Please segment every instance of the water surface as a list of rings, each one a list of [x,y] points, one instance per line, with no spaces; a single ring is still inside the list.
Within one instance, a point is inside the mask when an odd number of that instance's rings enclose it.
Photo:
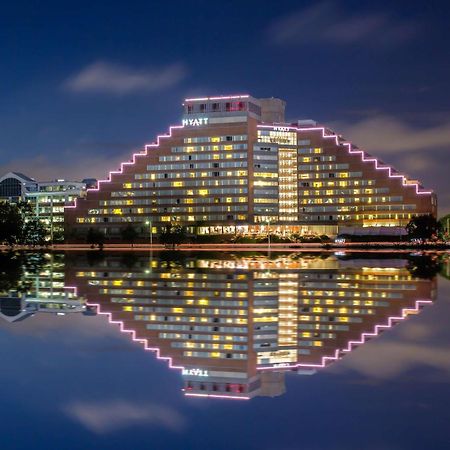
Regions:
[[[1,255],[0,349],[2,362],[0,411],[3,427],[1,448],[116,449],[399,449],[448,448],[450,444],[449,420],[450,318],[448,262],[435,255],[377,254],[247,254],[239,253],[203,254],[169,253],[112,255],[95,253]]]

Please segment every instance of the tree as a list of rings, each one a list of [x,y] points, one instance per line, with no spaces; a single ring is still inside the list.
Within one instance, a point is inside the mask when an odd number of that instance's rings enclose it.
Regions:
[[[31,205],[26,202],[18,202],[16,204],[5,202],[0,204],[0,243],[6,243],[11,246],[18,244],[33,245],[43,245],[48,237],[48,232],[44,226],[34,214]]]
[[[164,244],[169,245],[175,246],[175,245],[184,243],[187,239],[187,231],[185,227],[177,225],[170,224],[163,228],[163,229],[159,236],[159,241]]]
[[[0,203],[0,243],[5,243],[12,246],[21,242],[22,238],[22,232],[24,225],[24,219],[17,205],[6,202]]]
[[[408,235],[409,239],[414,239],[429,240],[437,236],[440,229],[440,224],[433,215],[427,214],[413,217],[407,225],[406,228]]]
[[[139,234],[135,228],[130,224],[129,223],[126,227],[121,229],[121,236],[123,241],[130,243],[133,248],[134,244],[139,235]]]
[[[37,217],[32,217],[27,220],[24,224],[22,232],[22,243],[28,245],[36,246],[37,245],[43,245],[46,243],[48,236],[48,231],[40,221]]]
[[[97,246],[98,244],[99,250],[102,250],[104,245],[105,237],[104,233],[91,227],[90,227],[87,234],[86,239],[87,243],[91,245],[91,248],[94,248],[96,244]]]
[[[449,240],[450,238],[450,214],[445,215],[447,216],[442,217],[439,221],[441,228],[441,234],[444,240]]]

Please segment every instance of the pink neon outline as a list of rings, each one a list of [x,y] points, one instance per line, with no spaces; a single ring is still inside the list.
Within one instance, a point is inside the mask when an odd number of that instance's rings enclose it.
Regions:
[[[388,170],[388,174],[390,178],[402,178],[402,186],[415,186],[417,195],[431,195],[434,191],[425,191],[421,189],[418,183],[408,181],[404,175],[398,174],[392,174],[392,167],[388,166],[379,166],[379,161],[375,158],[365,158],[365,152],[361,150],[352,150],[352,144],[348,142],[339,143],[339,137],[335,134],[327,135],[325,132],[325,127],[317,127],[301,128],[290,126],[285,126],[281,127],[291,130],[295,130],[299,132],[304,131],[322,131],[322,138],[328,138],[335,139],[336,145],[347,145],[349,154],[361,154],[361,160],[364,162],[374,162],[376,170]],[[148,152],[149,148],[155,148],[159,147],[161,139],[172,137],[172,130],[185,128],[183,125],[173,125],[169,127],[169,133],[157,136],[156,143],[146,144],[144,151],[133,154],[131,161],[122,162],[118,171],[110,171],[107,179],[102,180],[98,180],[96,188],[91,188],[86,190],[87,193],[93,191],[100,191],[100,183],[108,183],[112,181],[112,175],[118,174],[122,174],[124,166],[130,166],[136,164],[136,158],[140,156],[148,156]],[[240,96],[216,97],[210,97],[209,100],[232,98],[248,98],[250,95],[242,95]],[[77,207],[77,199],[75,199],[73,204],[64,206],[65,209],[73,209]],[[257,125],[257,128],[277,128],[277,126],[271,125]],[[184,101],[194,101],[198,99],[187,99]]]
[[[306,131],[322,131],[322,138],[335,139],[336,145],[342,145],[347,146],[348,154],[360,154],[362,162],[374,162],[376,170],[388,170],[389,178],[402,178],[402,186],[415,186],[417,195],[429,195],[433,194],[433,191],[422,190],[418,183],[408,180],[403,174],[393,174],[393,168],[389,166],[379,166],[380,162],[375,157],[366,158],[366,153],[361,150],[353,150],[351,142],[340,142],[337,134],[326,134],[325,127],[312,127],[300,128],[292,126],[287,126],[261,125],[257,125],[258,128],[285,128],[289,130],[294,130],[299,132]]]
[[[242,397],[238,396],[230,396],[215,394],[208,394],[190,393],[184,392],[185,396],[194,397],[200,397],[219,398],[223,399],[242,400],[250,400],[250,397],[245,397],[247,396]]]
[[[392,328],[395,322],[406,319],[409,312],[416,313],[420,310],[420,305],[433,304],[433,300],[416,300],[414,308],[407,307],[402,309],[401,316],[389,316],[387,324],[375,325],[373,333],[362,333],[360,340],[350,340],[346,348],[336,350],[333,356],[328,356],[322,357],[321,363],[317,364],[306,364],[300,363],[288,366],[268,367],[257,368],[257,370],[269,370],[276,371],[301,367],[316,368],[322,368],[326,367],[328,361],[336,361],[342,358],[340,356],[341,351],[347,353],[352,351],[352,347],[364,344],[368,338],[374,337],[379,335],[381,329],[385,329]]]
[[[154,352],[156,353],[156,358],[160,360],[168,361],[169,368],[173,369],[182,370],[186,367],[180,366],[173,365],[173,357],[165,357],[160,355],[160,349],[156,347],[148,347],[148,339],[138,338],[136,336],[136,330],[128,330],[124,328],[124,321],[112,320],[112,313],[106,312],[101,311],[100,304],[87,302],[86,303],[87,306],[96,307],[98,315],[106,315],[110,324],[119,324],[119,331],[125,334],[126,333],[130,334],[133,341],[144,345],[144,350]]]
[[[235,99],[248,98],[251,96],[247,94],[243,94],[245,95],[239,95],[221,96],[209,97],[191,98],[187,98],[183,101],[188,102],[199,101],[218,100]]]
[[[119,170],[114,171],[110,171],[107,179],[102,180],[98,180],[96,188],[90,188],[86,190],[86,194],[93,191],[97,192],[100,191],[100,183],[108,183],[112,181],[112,175],[121,174],[123,173],[124,166],[130,166],[136,164],[136,158],[142,156],[148,156],[148,149],[155,148],[159,147],[161,139],[168,138],[172,137],[172,129],[181,129],[185,127],[182,125],[172,125],[169,129],[169,134],[158,135],[155,143],[149,144],[145,144],[144,150],[133,154],[131,161],[126,161],[121,163]],[[77,199],[75,199],[73,205],[64,206],[65,209],[71,209],[77,207]]]
[[[119,332],[130,334],[133,341],[144,345],[144,350],[154,352],[157,359],[167,361],[170,369],[176,369],[182,371],[186,367],[173,365],[173,358],[161,356],[159,348],[155,347],[149,347],[147,339],[136,338],[136,330],[128,330],[124,328],[124,321],[112,320],[112,313],[106,312],[101,311],[100,304],[96,303],[92,303],[86,302],[86,305],[92,307],[96,307],[98,315],[107,315],[109,324],[119,324]],[[186,396],[206,397],[215,398],[235,399],[244,400],[249,400],[251,397],[246,397],[230,396],[214,394],[203,394],[187,393],[183,388],[182,390]],[[76,293],[76,287],[74,287],[75,291]]]

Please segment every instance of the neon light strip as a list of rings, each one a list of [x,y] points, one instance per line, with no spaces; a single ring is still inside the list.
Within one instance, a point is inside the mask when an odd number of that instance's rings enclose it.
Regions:
[[[194,397],[199,397],[218,398],[224,399],[243,400],[250,400],[250,397],[230,396],[215,394],[204,394],[190,393],[186,393],[185,391],[185,396]]]
[[[364,151],[352,149],[352,144],[349,142],[339,142],[339,137],[335,134],[326,134],[324,127],[315,127],[301,128],[289,126],[282,126],[281,128],[300,132],[305,131],[322,131],[322,138],[327,139],[334,139],[337,146],[342,145],[347,146],[348,154],[360,154],[362,162],[374,162],[376,170],[387,170],[390,178],[401,178],[403,186],[415,186],[417,195],[429,195],[433,194],[433,191],[422,190],[418,183],[410,181],[402,174],[393,174],[393,168],[389,166],[382,166],[378,160],[374,157],[366,158]],[[269,128],[273,129],[278,127],[271,125],[258,125],[258,128]]]
[[[388,324],[382,325],[376,325],[373,333],[363,333],[360,340],[353,341],[349,341],[347,348],[341,350],[347,353],[351,351],[353,346],[357,346],[365,343],[367,340],[369,338],[377,336],[381,330],[387,329],[392,327],[396,321],[404,320],[407,317],[408,313],[414,313],[418,312],[418,306],[416,301],[416,309],[409,308],[403,309],[401,317],[389,317]],[[418,302],[425,304],[429,304],[433,302],[430,300],[419,300]]]
[[[159,348],[153,347],[148,347],[148,339],[136,338],[136,330],[128,330],[124,328],[124,322],[112,319],[112,313],[106,312],[101,311],[100,304],[96,303],[92,303],[86,302],[86,305],[92,307],[96,307],[98,315],[107,315],[109,324],[119,324],[119,332],[130,334],[133,341],[144,345],[144,350],[149,351],[156,353],[156,358],[160,360],[168,361],[169,368],[174,369],[182,370],[186,367],[182,366],[178,366],[174,365],[172,357],[167,357],[161,356]],[[248,400],[251,398],[249,397],[229,396],[216,394],[204,394],[186,393],[183,389],[185,396],[200,397],[219,398],[230,399]]]
[[[366,158],[364,152],[360,150],[352,150],[352,144],[348,142],[339,143],[338,137],[336,134],[326,135],[324,127],[313,127],[307,128],[289,127],[282,127],[299,132],[306,131],[322,131],[322,137],[335,140],[336,145],[344,145],[348,147],[349,154],[361,154],[361,160],[364,162],[374,162],[376,170],[388,170],[388,174],[390,178],[401,178],[403,186],[416,186],[416,194],[421,195],[430,195],[434,192],[420,190],[419,184],[414,182],[409,182],[404,175],[392,173],[392,168],[388,166],[379,166],[379,161],[375,158]],[[100,191],[100,183],[108,183],[112,181],[112,175],[118,174],[122,174],[125,166],[130,166],[136,164],[136,158],[142,156],[147,156],[149,148],[157,148],[160,144],[161,139],[172,137],[172,130],[185,128],[183,125],[177,125],[175,126],[170,126],[168,134],[158,135],[157,138],[156,143],[145,145],[145,150],[137,153],[134,153],[131,161],[122,162],[119,170],[109,172],[108,178],[104,180],[98,180],[96,188],[91,188],[86,191],[88,193],[92,191]],[[244,98],[248,98],[248,95],[243,95],[239,96],[219,97],[210,97],[209,100],[221,99]],[[75,199],[73,205],[65,205],[63,208],[72,209],[77,207],[77,199]],[[276,128],[272,125],[258,125],[257,128]],[[184,101],[191,101],[200,100],[202,99],[187,99]]]
[[[342,352],[348,353],[354,349],[352,347],[364,344],[367,340],[369,338],[377,336],[381,330],[392,328],[396,321],[404,320],[407,317],[408,313],[417,313],[422,305],[431,304],[433,300],[416,300],[414,308],[403,308],[400,316],[392,316],[388,318],[387,324],[381,325],[376,325],[373,333],[362,333],[360,340],[349,341],[347,347],[343,349],[337,349],[333,356],[324,356],[319,364],[309,364],[299,363],[292,365],[276,367],[267,367],[257,368],[257,370],[268,370],[277,371],[287,369],[292,369],[301,367],[314,368],[322,368],[326,367],[328,361],[336,361],[341,359],[340,354]]]
[[[232,95],[230,96],[221,96],[211,97],[191,98],[187,98],[183,101],[188,102],[200,101],[217,100],[238,99],[242,99],[251,97],[248,95]]]
[[[183,370],[185,366],[178,366],[174,365],[172,357],[165,357],[160,355],[160,349],[155,347],[148,347],[148,339],[136,338],[136,330],[128,330],[124,328],[124,322],[112,319],[112,313],[106,312],[101,311],[100,304],[96,303],[92,303],[86,302],[86,306],[96,307],[98,315],[107,315],[109,323],[114,324],[119,324],[119,332],[130,334],[133,341],[144,345],[144,350],[154,352],[156,353],[156,358],[160,360],[168,361],[169,368],[174,369]]]
[[[148,149],[159,147],[161,139],[168,138],[172,137],[172,130],[177,129],[181,129],[185,127],[182,125],[175,125],[169,127],[169,134],[159,135],[157,137],[156,143],[146,144],[144,151],[139,152],[133,154],[131,161],[122,162],[119,170],[109,172],[108,178],[104,180],[98,180],[96,188],[91,188],[86,190],[87,193],[100,190],[100,183],[108,183],[112,181],[112,175],[118,174],[122,174],[125,166],[133,166],[136,162],[136,158],[143,156],[148,156]],[[65,208],[76,208],[77,204],[77,198],[72,205],[63,206]]]

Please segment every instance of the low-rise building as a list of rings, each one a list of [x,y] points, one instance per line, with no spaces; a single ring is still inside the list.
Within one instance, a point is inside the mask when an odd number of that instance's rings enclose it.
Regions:
[[[84,197],[86,193],[86,184],[82,182],[69,181],[58,179],[59,180],[44,182],[39,182],[37,190],[32,192],[27,192],[24,199],[31,204],[36,215],[46,227],[49,231],[51,240],[62,240],[64,231],[64,212],[65,206],[73,203],[75,199]]]
[[[64,210],[66,205],[72,204],[78,198],[85,197],[87,185],[92,188],[96,186],[96,179],[87,179],[80,182],[61,179],[50,181],[38,181],[19,172],[10,172],[0,177],[0,201],[6,201],[16,203],[20,201],[28,202],[31,206],[35,214],[46,227],[49,232],[51,241],[63,239],[64,227]]]

